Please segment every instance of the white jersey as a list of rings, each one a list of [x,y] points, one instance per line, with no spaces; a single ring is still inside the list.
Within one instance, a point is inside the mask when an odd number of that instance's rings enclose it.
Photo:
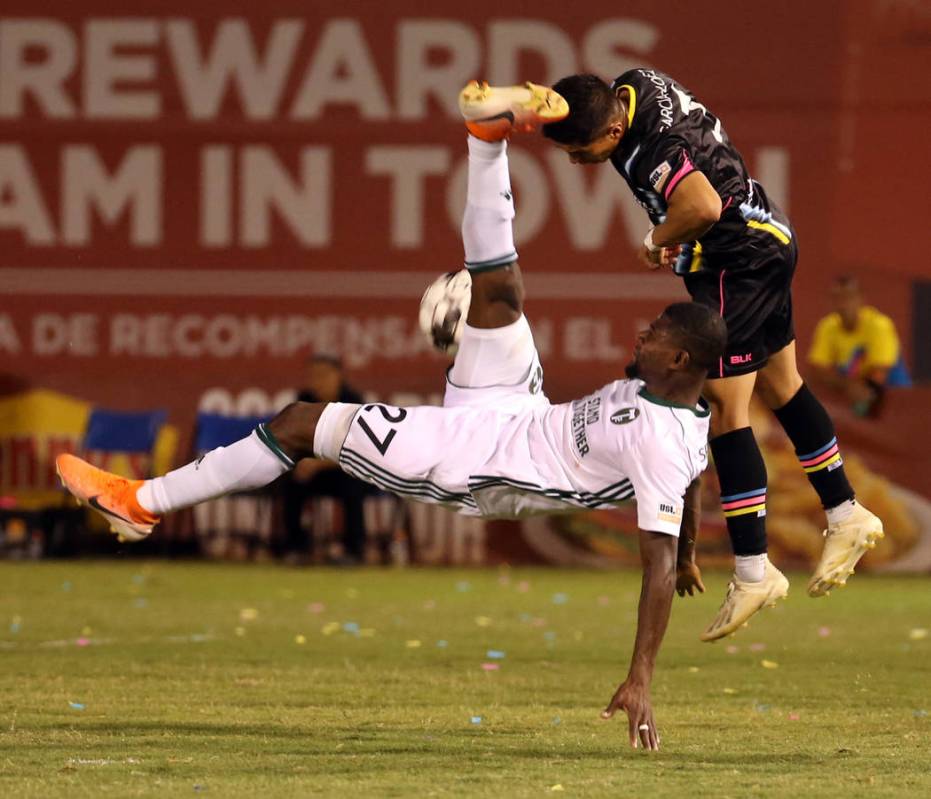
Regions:
[[[447,407],[398,408],[376,404],[355,407],[337,458],[343,470],[390,491],[419,500],[453,506],[462,513],[512,519],[531,514],[609,507],[636,497],[640,529],[679,535],[685,488],[705,469],[709,409],[703,404],[693,408],[671,404],[650,395],[640,380],[617,380],[586,397],[567,404],[551,405],[542,393],[539,365],[535,363],[522,384],[508,387],[509,402],[502,408],[483,400],[496,390],[476,389],[484,399],[475,403],[461,401],[462,388],[452,387],[446,398],[459,397]]]
[[[581,400],[552,406],[543,391],[543,372],[527,320],[523,317],[505,328],[477,330],[465,325],[456,362],[470,385],[454,385],[455,366],[448,375],[444,406],[400,408],[376,404],[362,406],[331,403],[320,416],[314,441],[315,454],[337,461],[343,470],[393,493],[423,501],[449,505],[466,514],[510,518],[534,514],[609,507],[636,497],[640,529],[678,535],[682,517],[684,490],[707,466],[708,406],[703,403],[693,408],[671,404],[649,394],[641,380],[617,380]]]

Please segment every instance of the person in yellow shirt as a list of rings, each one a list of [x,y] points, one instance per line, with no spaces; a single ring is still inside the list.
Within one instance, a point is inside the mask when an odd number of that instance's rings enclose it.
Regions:
[[[893,321],[875,308],[865,304],[857,279],[848,275],[837,279],[833,285],[832,294],[836,310],[822,319],[816,327],[808,361],[815,369],[820,382],[833,391],[846,397],[858,415],[875,416],[879,413],[886,387],[909,386],[911,382],[902,357],[898,335]]]

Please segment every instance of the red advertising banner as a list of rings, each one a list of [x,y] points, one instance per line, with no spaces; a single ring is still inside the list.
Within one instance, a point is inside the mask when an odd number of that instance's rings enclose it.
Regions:
[[[931,117],[931,90],[919,46],[931,23],[920,4],[862,0],[809,3],[793,0],[762,11],[737,2],[588,4],[470,3],[367,2],[185,3],[141,0],[117,15],[110,3],[7,0],[0,15],[0,385],[6,391],[44,388],[117,409],[166,408],[172,423],[188,431],[197,408],[254,415],[280,407],[294,392],[302,358],[311,351],[340,355],[356,387],[397,403],[435,402],[442,388],[443,358],[430,351],[415,325],[418,297],[432,277],[462,264],[459,221],[464,198],[464,133],[456,106],[457,92],[468,79],[550,82],[581,69],[610,78],[633,66],[657,67],[676,76],[720,117],[754,174],[792,215],[802,248],[795,297],[802,351],[817,319],[829,310],[825,289],[837,273],[857,273],[875,303],[897,320],[908,355],[911,281],[931,275],[929,264],[907,255],[920,209],[928,210],[927,182],[915,174]],[[674,276],[643,274],[633,255],[648,220],[610,167],[579,168],[537,136],[515,140],[510,150],[520,256],[528,284],[527,313],[535,327],[551,399],[561,402],[617,377],[637,328],[685,291]],[[911,475],[893,475],[916,491],[928,493]]]

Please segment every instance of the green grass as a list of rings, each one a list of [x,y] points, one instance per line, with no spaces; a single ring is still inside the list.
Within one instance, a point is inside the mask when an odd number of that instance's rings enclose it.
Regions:
[[[626,669],[633,634],[639,575],[563,571],[342,571],[203,564],[74,562],[0,565],[0,796],[283,796],[570,796],[930,796],[931,642],[909,632],[931,626],[931,593],[927,579],[854,578],[850,587],[823,601],[804,596],[804,575],[796,575],[791,599],[730,641],[711,646],[696,639],[719,602],[725,578],[711,575],[708,594],[699,599],[677,599],[653,690],[664,749],[656,755],[626,748],[626,721],[597,718]],[[321,630],[330,622],[375,630],[371,637]],[[502,661],[486,658],[488,648],[507,652]],[[255,620],[240,620],[244,608],[257,611]],[[499,671],[482,671],[483,662],[499,662]]]

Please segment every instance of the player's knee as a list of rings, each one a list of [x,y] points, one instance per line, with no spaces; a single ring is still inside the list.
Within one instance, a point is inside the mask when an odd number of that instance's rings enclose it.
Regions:
[[[472,291],[472,301],[470,309],[470,322],[477,321],[482,326],[507,324],[517,320],[523,312],[524,288],[518,265],[515,263],[510,265],[473,276]]]
[[[287,406],[268,423],[267,428],[290,457],[295,460],[313,455],[314,436],[317,423],[326,403],[293,402]]]
[[[719,397],[707,397],[711,408],[710,429],[711,438],[742,428],[749,426],[749,409],[732,402],[725,402]]]

